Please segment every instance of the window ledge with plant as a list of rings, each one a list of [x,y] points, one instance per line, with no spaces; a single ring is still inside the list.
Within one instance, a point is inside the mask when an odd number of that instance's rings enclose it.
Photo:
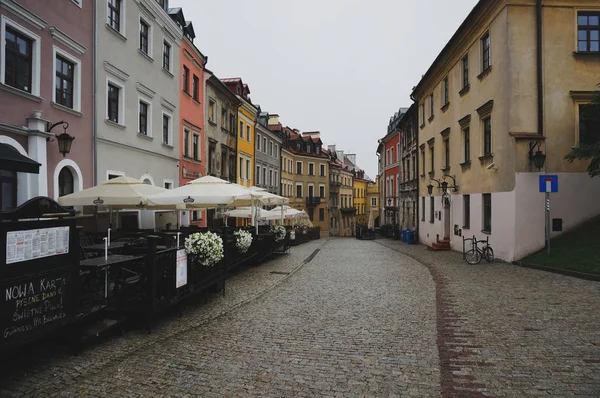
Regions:
[[[489,66],[489,67],[480,73],[477,77],[480,81],[481,80],[486,77],[490,72],[491,74],[492,66]]]

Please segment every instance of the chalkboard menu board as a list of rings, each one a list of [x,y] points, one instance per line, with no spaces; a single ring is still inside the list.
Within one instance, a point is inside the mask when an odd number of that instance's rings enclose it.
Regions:
[[[58,270],[12,280],[11,282],[3,282],[0,286],[0,348],[4,348],[30,339],[59,327],[68,321],[69,309],[68,292],[70,276],[70,270]]]

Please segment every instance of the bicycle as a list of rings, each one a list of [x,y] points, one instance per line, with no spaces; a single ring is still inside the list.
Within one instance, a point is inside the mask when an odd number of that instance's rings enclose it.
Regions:
[[[465,253],[465,259],[468,263],[473,265],[481,262],[482,258],[485,258],[488,263],[494,261],[494,253],[492,248],[489,244],[489,238],[486,238],[486,240],[477,240],[475,236],[472,238],[465,239],[465,241],[468,240],[472,241],[472,248]],[[479,247],[478,244],[481,243],[485,243],[485,246]]]

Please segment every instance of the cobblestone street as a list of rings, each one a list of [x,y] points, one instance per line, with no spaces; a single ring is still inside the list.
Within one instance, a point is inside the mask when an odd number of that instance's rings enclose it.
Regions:
[[[245,269],[227,281],[227,296],[213,296],[207,304],[187,307],[182,317],[163,317],[151,335],[136,330],[96,345],[73,357],[60,348],[33,346],[27,355],[4,368],[0,382],[0,396],[329,396],[333,397],[376,396],[486,396],[509,397],[536,396],[600,396],[600,287],[599,283],[499,263],[470,266],[457,253],[432,251],[390,240],[364,241],[334,238],[309,242],[261,266]]]

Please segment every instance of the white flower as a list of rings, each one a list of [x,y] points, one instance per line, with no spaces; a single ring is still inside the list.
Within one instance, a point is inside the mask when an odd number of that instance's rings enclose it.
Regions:
[[[253,238],[250,232],[242,230],[234,231],[234,235],[236,243],[236,247],[240,253],[246,253],[248,249],[249,249],[253,240]]]
[[[273,225],[270,230],[275,236],[275,240],[278,241],[279,241],[285,238],[286,234],[285,226]]]
[[[224,255],[223,242],[221,237],[211,232],[204,233],[193,233],[185,239],[185,249],[187,253],[199,255],[202,264],[208,266],[212,266],[220,261]]]

